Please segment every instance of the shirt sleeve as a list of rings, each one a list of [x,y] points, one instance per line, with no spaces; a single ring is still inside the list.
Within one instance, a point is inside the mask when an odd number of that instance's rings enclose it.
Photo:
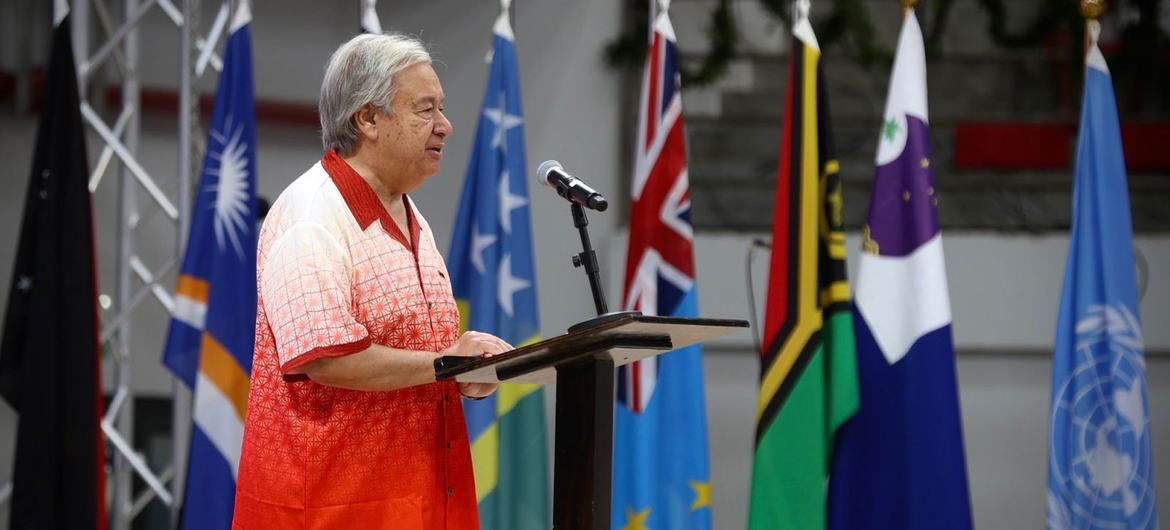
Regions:
[[[372,343],[368,331],[355,317],[351,284],[351,265],[347,250],[322,225],[302,222],[294,225],[277,241],[269,255],[260,279],[262,296],[274,337],[281,370],[287,374],[301,373],[304,365],[321,358],[342,356],[365,350]]]

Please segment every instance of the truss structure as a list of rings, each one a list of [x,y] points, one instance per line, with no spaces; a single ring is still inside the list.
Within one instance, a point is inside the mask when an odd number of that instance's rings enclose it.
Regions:
[[[227,21],[228,5],[224,2],[207,38],[193,38],[198,29],[199,0],[182,0],[179,8],[170,0],[123,0],[120,24],[114,25],[106,0],[74,0],[72,23],[75,56],[81,58],[78,69],[82,117],[105,144],[88,181],[92,192],[97,190],[114,156],[121,167],[118,176],[118,217],[114,317],[103,324],[100,339],[114,355],[114,393],[100,426],[114,452],[112,460],[113,493],[111,508],[111,530],[129,530],[132,521],[152,499],[157,498],[171,509],[172,528],[177,526],[178,504],[174,499],[181,499],[187,450],[191,426],[191,395],[177,380],[173,392],[172,465],[160,472],[153,471],[132,444],[134,428],[132,358],[143,355],[158,356],[161,351],[131,352],[132,312],[151,295],[169,313],[175,305],[168,286],[159,285],[160,279],[167,278],[181,259],[186,236],[189,232],[195,122],[199,114],[193,86],[210,62],[216,70],[222,65],[213,52]],[[179,33],[178,66],[178,154],[176,164],[177,196],[174,201],[159,188],[158,179],[143,168],[137,158],[141,112],[141,83],[138,72],[140,44],[138,35],[143,17],[153,9],[162,9]],[[135,228],[140,218],[139,187],[152,201],[144,207],[161,209],[175,230],[175,254],[163,264],[152,267],[139,258],[135,248]],[[112,55],[121,87],[121,111],[112,127],[91,107],[89,94],[94,74]],[[103,32],[95,51],[90,52],[91,11]],[[132,489],[135,474],[149,487],[136,498]],[[201,51],[193,65],[196,49]]]

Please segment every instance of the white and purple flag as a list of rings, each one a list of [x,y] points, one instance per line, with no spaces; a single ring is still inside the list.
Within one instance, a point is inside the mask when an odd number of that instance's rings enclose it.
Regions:
[[[877,167],[857,279],[854,316],[860,396],[860,411],[839,430],[829,485],[829,527],[834,529],[881,528],[908,530],[947,528],[957,530],[972,528],[958,397],[949,301],[930,154],[924,49],[921,31],[913,11],[907,9],[898,45],[879,141]]]

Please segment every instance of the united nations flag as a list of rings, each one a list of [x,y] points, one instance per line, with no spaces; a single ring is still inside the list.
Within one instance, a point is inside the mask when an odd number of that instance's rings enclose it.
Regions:
[[[1126,173],[1114,94],[1108,67],[1096,44],[1100,26],[1092,20],[1076,166],[1073,224],[1055,344],[1047,511],[1048,529],[1157,529],[1146,380]]]

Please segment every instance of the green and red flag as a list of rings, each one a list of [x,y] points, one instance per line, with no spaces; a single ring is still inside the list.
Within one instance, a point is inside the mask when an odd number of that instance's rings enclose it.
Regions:
[[[829,128],[829,112],[820,64],[821,53],[808,19],[807,3],[794,24],[773,226],[772,253],[761,363],[761,380],[757,414],[757,433],[750,502],[749,529],[787,529],[818,530],[826,528],[826,483],[831,462],[834,433],[858,408],[858,386],[849,287],[846,279],[845,240],[841,225],[842,198],[840,177]]]

